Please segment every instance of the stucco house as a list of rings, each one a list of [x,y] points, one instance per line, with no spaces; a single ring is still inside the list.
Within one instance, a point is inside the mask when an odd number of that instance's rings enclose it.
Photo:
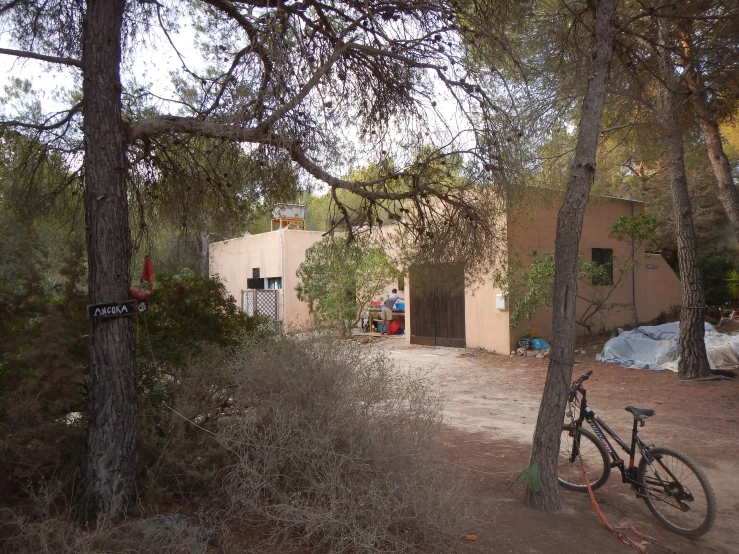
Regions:
[[[305,259],[305,250],[322,239],[323,233],[302,230],[300,207],[290,206],[288,218],[278,210],[273,221],[273,231],[210,244],[210,275],[218,274],[241,308],[250,313],[264,313],[283,323],[284,329],[300,329],[310,326],[309,305],[298,300],[295,290],[297,269]],[[466,284],[463,268],[447,270],[449,289],[423,293],[414,290],[413,274],[405,279],[405,340],[415,344],[438,346],[479,347],[506,353],[515,348],[518,339],[531,327],[546,340],[551,340],[551,309],[539,309],[532,319],[510,328],[510,302],[492,280],[474,285]],[[634,322],[636,313],[640,322],[650,321],[672,306],[681,304],[680,280],[660,255],[636,251],[634,255],[637,262],[630,275],[619,282],[608,301],[623,306],[609,312],[603,324],[610,328]],[[509,208],[505,221],[507,240],[505,247],[509,261],[524,259],[532,249],[544,254],[553,251],[558,210],[562,194],[546,189],[528,189],[519,200],[533,197],[535,201],[522,201]],[[605,197],[591,197],[585,214],[580,250],[584,258],[595,261],[607,260],[612,255],[622,261],[632,256],[632,243],[609,238],[609,230],[619,216],[628,216],[645,209],[642,203],[625,199]],[[586,302],[578,300],[577,310],[580,315],[587,307]]]
[[[209,248],[209,273],[211,277],[217,275],[223,282],[228,292],[235,298],[238,305],[249,314],[260,313],[282,323],[286,330],[305,328],[310,325],[310,316],[307,304],[298,300],[295,287],[298,281],[296,274],[298,268],[305,259],[305,251],[323,238],[323,232],[305,231],[304,207],[290,205],[277,208],[273,214],[272,231],[212,243]]]
[[[532,327],[545,340],[551,340],[551,309],[539,309],[532,319],[511,328],[509,303],[502,290],[494,285],[492,279],[475,286],[464,285],[464,271],[460,268],[449,284],[449,290],[423,294],[414,293],[414,278],[410,277],[406,292],[406,340],[416,344],[447,346],[481,347],[503,353],[515,349],[517,341]],[[637,250],[634,254],[637,264],[612,292],[609,302],[624,305],[609,312],[603,324],[610,328],[634,322],[636,313],[640,322],[650,321],[672,306],[681,304],[681,290],[679,278],[660,255]],[[553,252],[558,211],[562,198],[561,194],[550,189],[527,189],[519,206],[507,209],[507,258],[524,259],[532,249],[542,253]],[[584,219],[580,250],[585,259],[599,261],[610,259],[611,255],[622,261],[629,260],[632,254],[632,243],[609,238],[610,228],[619,216],[630,216],[645,209],[643,203],[626,199],[606,197],[591,197]],[[587,307],[587,302],[577,299],[577,311],[580,315]],[[525,201],[527,196],[535,195],[535,201]],[[587,287],[582,282],[578,289]]]

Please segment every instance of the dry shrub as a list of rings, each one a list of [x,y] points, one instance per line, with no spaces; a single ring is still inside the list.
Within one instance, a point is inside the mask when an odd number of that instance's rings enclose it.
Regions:
[[[162,501],[165,506],[182,505],[211,515],[221,536],[225,522],[232,527],[252,523],[272,530],[276,541],[288,539],[291,544],[301,543],[315,552],[380,553],[422,548],[427,551],[447,546],[457,521],[455,490],[447,475],[440,479],[433,456],[440,446],[441,400],[422,377],[393,369],[385,356],[370,347],[316,337],[293,338],[278,336],[256,340],[237,349],[206,348],[203,358],[171,376],[171,393],[159,416],[141,428],[137,501],[152,510]],[[36,507],[3,512],[0,530],[0,551],[39,553],[206,553],[210,534],[186,517],[169,516],[111,522],[103,521],[93,529],[82,529],[70,523],[64,497],[57,491],[43,489],[30,496]]]
[[[157,516],[144,519],[130,519],[120,522],[101,520],[92,528],[78,526],[70,521],[68,508],[58,483],[42,485],[28,497],[33,501],[33,506],[22,514],[7,509],[0,512],[1,531],[0,538],[0,553],[53,554],[205,554],[208,550],[213,533],[197,523],[196,519],[177,515]]]
[[[441,421],[441,399],[421,377],[395,371],[383,354],[358,345],[313,338],[298,339],[279,337],[265,343],[249,346],[231,363],[233,414],[219,419],[218,432],[221,441],[237,459],[228,470],[223,484],[228,516],[246,521],[255,516],[275,523],[279,533],[322,552],[385,552],[406,550],[415,546],[440,547],[447,544],[455,515],[448,498],[454,493],[449,483],[439,480],[433,462]]]

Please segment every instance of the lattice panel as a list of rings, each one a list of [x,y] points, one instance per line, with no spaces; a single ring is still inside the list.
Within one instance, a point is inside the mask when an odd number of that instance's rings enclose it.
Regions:
[[[243,292],[243,310],[248,316],[263,315],[275,320],[279,320],[279,295],[280,291],[277,289],[248,289]]]
[[[263,290],[256,290],[256,312],[261,315],[264,315],[274,320],[278,320],[278,295],[279,291],[275,289],[267,289]]]
[[[255,290],[247,290],[243,292],[242,310],[250,316],[254,316],[254,306]]]

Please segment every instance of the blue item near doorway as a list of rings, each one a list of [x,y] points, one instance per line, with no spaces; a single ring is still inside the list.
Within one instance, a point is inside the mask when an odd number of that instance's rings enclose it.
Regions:
[[[544,339],[538,338],[533,338],[535,339],[531,339],[530,344],[531,342],[531,347],[536,350],[545,350],[550,348],[550,346]]]
[[[373,320],[374,325],[377,331],[378,332],[383,333],[381,332],[386,332],[387,323],[383,324],[381,320]]]

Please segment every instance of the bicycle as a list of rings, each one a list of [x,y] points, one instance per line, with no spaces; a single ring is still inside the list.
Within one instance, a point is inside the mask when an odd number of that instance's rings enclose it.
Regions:
[[[589,371],[572,383],[569,393],[567,417],[571,420],[563,425],[561,436],[558,469],[558,480],[560,485],[567,489],[580,492],[588,492],[581,466],[585,468],[592,490],[602,487],[608,479],[613,467],[620,469],[623,483],[629,483],[636,492],[636,496],[644,500],[652,514],[668,529],[677,534],[692,538],[696,538],[708,532],[714,523],[717,511],[715,497],[711,486],[702,470],[687,456],[671,448],[645,444],[638,436],[638,426],[644,427],[645,420],[655,414],[655,410],[625,407],[634,417],[630,447],[587,405],[586,391],[583,384],[593,372]],[[609,435],[629,457],[628,468],[615,450],[603,431]],[[636,468],[634,462],[637,451],[641,454],[641,460]],[[581,425],[586,421],[592,429],[592,432]]]

